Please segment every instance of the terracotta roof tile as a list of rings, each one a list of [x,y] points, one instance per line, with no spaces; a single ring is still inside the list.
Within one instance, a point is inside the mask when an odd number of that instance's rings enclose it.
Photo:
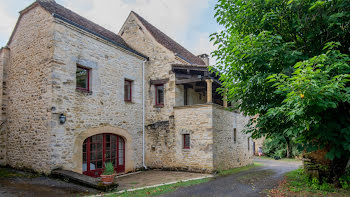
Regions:
[[[190,61],[191,64],[200,65],[205,65],[204,61],[198,57],[193,54],[175,41],[162,32],[147,21],[136,13],[132,11],[132,12],[140,21],[147,29],[157,41],[158,42],[162,45],[168,49],[173,52],[181,58],[186,59],[184,60]]]
[[[59,15],[73,22],[82,26],[87,29],[111,40],[127,47],[130,48],[122,38],[118,35],[110,31],[91,21],[85,18],[66,8],[58,4],[54,1],[42,0],[37,0],[38,3],[46,10],[50,13]]]

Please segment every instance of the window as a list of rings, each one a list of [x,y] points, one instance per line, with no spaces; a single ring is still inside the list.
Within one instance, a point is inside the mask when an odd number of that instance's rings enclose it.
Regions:
[[[248,152],[250,149],[250,137],[248,137]]]
[[[234,143],[236,143],[237,139],[237,130],[238,129],[234,128],[233,133]]]
[[[156,102],[155,102],[157,106],[163,106],[164,104],[164,85],[162,84],[158,84],[160,85],[155,85],[155,92]]]
[[[190,149],[190,134],[184,134],[183,137],[183,149]]]
[[[184,89],[184,105],[188,105],[188,89],[186,86]]]
[[[76,88],[80,90],[89,91],[90,91],[90,84],[89,86],[90,80],[90,69],[79,66],[77,66],[76,75]]]
[[[124,101],[131,102],[132,100],[132,81],[128,80],[125,80],[124,83]]]

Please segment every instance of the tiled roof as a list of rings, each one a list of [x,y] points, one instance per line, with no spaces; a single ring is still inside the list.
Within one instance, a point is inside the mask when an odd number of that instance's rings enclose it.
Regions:
[[[107,38],[125,46],[128,46],[124,40],[121,37],[114,33],[89,20],[64,7],[58,4],[54,1],[37,0],[38,3],[46,10],[50,13],[53,14],[57,14],[61,16],[90,30]]]
[[[132,11],[132,12],[140,21],[143,24],[156,40],[159,43],[174,53],[181,58],[187,60],[185,61],[190,61],[191,64],[200,65],[205,65],[204,61],[198,57],[193,54],[175,41],[162,32],[147,21],[136,13]]]

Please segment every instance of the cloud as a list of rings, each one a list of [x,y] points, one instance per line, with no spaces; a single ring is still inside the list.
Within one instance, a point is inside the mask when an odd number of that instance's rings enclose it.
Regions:
[[[195,54],[202,54],[206,53],[206,54],[210,55],[211,53],[212,52],[217,49],[217,48],[216,44],[214,47],[213,42],[210,42],[210,37],[209,39],[210,33],[199,33],[198,39],[197,42],[195,42],[193,50],[194,55]],[[214,58],[210,56],[210,65],[214,65],[216,62],[215,58]]]
[[[16,16],[10,15],[5,7],[1,6],[0,9],[0,16],[1,20],[0,27],[0,38],[1,42],[0,43],[0,47],[6,45],[7,42],[11,34],[16,22],[17,18]]]
[[[208,7],[208,0],[178,0],[174,1],[166,0],[77,0],[73,1],[69,0],[63,0],[64,5],[73,10],[74,10],[83,16],[114,32],[118,32],[127,17],[132,10],[136,12],[162,31],[173,38],[181,38],[185,37],[186,31],[193,17],[199,14],[200,10]]]

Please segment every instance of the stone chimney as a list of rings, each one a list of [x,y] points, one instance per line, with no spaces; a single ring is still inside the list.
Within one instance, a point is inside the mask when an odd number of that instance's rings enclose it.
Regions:
[[[197,56],[202,59],[207,67],[208,65],[209,67],[209,55],[207,54],[202,54]]]
[[[51,2],[55,3],[55,0],[37,0],[35,1],[46,2]]]

